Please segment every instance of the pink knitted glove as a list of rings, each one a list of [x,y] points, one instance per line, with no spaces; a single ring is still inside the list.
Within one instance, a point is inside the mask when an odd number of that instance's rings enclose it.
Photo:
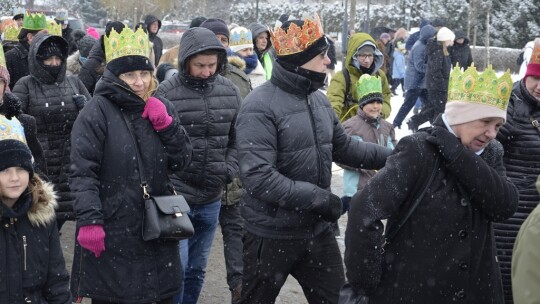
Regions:
[[[100,255],[105,249],[104,238],[105,240],[105,233],[102,225],[90,225],[86,226],[80,227],[77,239],[80,245],[84,248],[94,253],[97,259]]]
[[[146,103],[142,116],[144,119],[148,118],[156,131],[161,131],[165,129],[172,123],[173,119],[167,112],[165,105],[158,99],[154,97],[149,97]]]

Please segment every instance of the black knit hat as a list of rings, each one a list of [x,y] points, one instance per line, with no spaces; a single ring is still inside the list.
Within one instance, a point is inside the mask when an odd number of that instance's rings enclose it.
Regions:
[[[154,67],[150,60],[146,57],[137,55],[131,55],[129,56],[125,56],[117,58],[107,63],[106,68],[110,70],[114,75],[118,76],[124,73],[139,70],[144,70],[153,71]]]
[[[80,56],[87,58],[88,57],[93,46],[96,42],[97,40],[93,37],[87,34],[86,33],[85,31],[81,30],[75,30],[72,35],[75,44],[80,53]]]
[[[207,20],[207,18],[203,16],[199,16],[192,19],[190,24],[189,27],[190,28],[196,27],[200,27],[200,26],[203,22]]]
[[[39,46],[36,56],[38,60],[44,60],[53,56],[57,56],[63,60],[67,60],[68,50],[68,46],[67,42],[62,37],[56,36],[50,36],[44,41]]]
[[[29,172],[30,178],[32,178],[34,171],[33,162],[33,158],[30,150],[26,144],[19,140],[13,139],[5,139],[0,141],[0,171],[12,167],[20,167],[24,169]]]
[[[278,56],[278,61],[280,61],[292,65],[300,67],[318,55],[325,51],[329,48],[329,44],[327,39],[324,35],[317,40],[304,50],[298,53],[282,56]],[[300,27],[302,27],[305,21],[301,20],[290,20],[282,24],[281,28],[288,29],[291,23],[294,23]]]
[[[226,22],[221,19],[214,18],[210,18],[203,22],[200,26],[201,27],[206,28],[210,30],[216,34],[220,34],[226,36],[229,41],[230,39],[230,32],[228,28]]]

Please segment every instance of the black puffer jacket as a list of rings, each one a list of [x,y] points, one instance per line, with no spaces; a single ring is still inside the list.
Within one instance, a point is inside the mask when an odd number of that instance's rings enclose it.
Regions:
[[[28,55],[28,51],[29,45],[25,42],[26,45],[20,42],[14,46],[14,48],[9,51],[5,53],[6,64],[10,75],[10,79],[9,88],[12,90],[19,79],[25,76],[29,75]]]
[[[469,39],[466,36],[465,32],[461,30],[457,30],[455,33],[454,45],[449,48],[450,57],[453,66],[456,66],[458,64],[465,69],[472,65],[473,61],[472,54],[469,43]],[[461,38],[465,41],[461,44],[459,44],[455,41]]]
[[[153,47],[155,59],[155,66],[157,66],[162,55],[163,51],[163,43],[160,37],[157,36],[162,25],[161,20],[160,20],[155,16],[151,15],[147,15],[144,21],[145,25],[146,24],[149,35],[149,40],[153,43]],[[156,21],[158,22],[158,31],[155,33],[151,33],[150,30],[150,24],[151,24]]]
[[[506,303],[512,303],[511,276],[511,259],[515,240],[521,225],[538,204],[540,199],[535,183],[540,173],[540,131],[532,125],[532,120],[540,120],[540,102],[529,93],[522,80],[515,83],[507,111],[507,122],[501,129],[497,137],[504,147],[504,164],[509,178],[515,184],[519,191],[519,205],[516,213],[508,220],[494,225],[495,236],[497,242],[498,256],[501,267]]]
[[[68,180],[70,165],[70,135],[73,124],[79,112],[73,101],[73,95],[80,94],[90,99],[88,92],[82,83],[74,76],[66,76],[67,43],[63,38],[40,33],[35,36],[30,49],[29,58],[30,75],[23,77],[15,86],[13,93],[21,99],[23,112],[32,116],[36,119],[38,139],[42,146],[47,164],[48,176],[59,196],[59,207],[57,211],[57,217],[61,219],[73,219],[73,197],[69,189]],[[66,57],[62,58],[61,70],[55,79],[50,74],[35,58],[40,45],[47,39],[54,39],[63,46]]]
[[[439,149],[426,141],[429,133],[421,131],[401,139],[384,167],[370,181],[364,190],[353,196],[345,238],[346,242],[345,263],[349,282],[357,292],[369,295],[369,303],[382,304],[415,303],[422,304],[433,303],[442,304],[459,303],[482,304],[503,302],[500,273],[496,257],[491,222],[504,220],[513,214],[517,206],[517,189],[506,177],[502,162],[503,152],[502,145],[493,139],[479,156],[466,149],[451,163],[446,163],[439,154]],[[386,229],[392,231],[410,208],[413,200],[425,186],[434,169],[436,157],[442,158],[435,177],[426,194],[412,214],[395,236],[387,245],[383,255],[380,249],[384,242],[382,219],[388,219]],[[441,118],[433,124],[445,128]]]
[[[54,214],[56,203],[51,184],[42,184],[34,189],[34,194],[40,194],[40,199],[35,202],[32,201],[32,196],[28,191],[23,194],[11,209],[0,203],[0,303],[34,303],[65,304],[72,303],[69,288],[69,277],[65,264]]]
[[[95,96],[81,112],[74,125],[72,135],[73,145],[71,153],[73,164],[70,185],[76,197],[74,206],[78,227],[96,224],[103,225],[105,233],[105,250],[98,259],[94,254],[76,244],[71,286],[74,296],[87,297],[104,301],[127,303],[150,303],[169,298],[181,291],[182,275],[177,241],[143,241],[142,236],[143,211],[144,205],[136,152],[133,140],[122,113],[128,116],[138,142],[146,179],[149,186],[149,193],[153,195],[169,195],[167,172],[180,171],[189,164],[192,149],[187,135],[182,127],[170,102],[158,96],[174,120],[170,126],[158,133],[154,130],[150,121],[141,117],[145,104],[143,100],[126,88],[126,84],[107,70],[96,86]]]
[[[332,161],[343,163],[355,168],[376,169],[383,167],[390,150],[378,145],[351,140],[344,131],[328,100],[322,92],[310,90],[311,82],[306,78],[286,70],[279,64],[273,66],[271,81],[264,83],[247,96],[241,108],[237,124],[240,174],[245,190],[243,198],[245,204],[242,210],[246,228],[249,232],[264,237],[279,239],[309,239],[329,228],[329,223],[321,219],[320,215],[312,211],[315,205],[328,205],[331,176]]]
[[[101,36],[99,40],[97,40],[91,50],[87,59],[81,68],[78,77],[82,82],[90,94],[94,94],[95,85],[103,74],[106,60],[103,44],[104,36]]]
[[[234,124],[241,101],[238,89],[232,82],[219,74],[223,68],[226,61],[225,50],[212,32],[203,28],[194,28],[184,34],[181,41],[179,56],[180,70],[178,74],[160,84],[156,94],[164,97],[171,101],[178,113],[181,122],[188,133],[193,145],[193,156],[191,164],[185,171],[170,176],[176,189],[183,194],[189,204],[203,204],[213,202],[220,198],[225,183],[230,183],[238,171]],[[214,75],[205,80],[189,76],[185,74],[188,58],[208,49],[215,49],[220,51],[218,68]]]

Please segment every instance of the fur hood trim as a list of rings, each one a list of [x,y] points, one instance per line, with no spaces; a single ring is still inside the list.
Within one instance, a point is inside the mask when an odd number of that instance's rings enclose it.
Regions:
[[[77,75],[79,74],[82,67],[81,63],[80,62],[80,55],[79,51],[77,51],[71,55],[67,58],[67,70],[73,74],[71,75]]]
[[[34,201],[33,204],[28,213],[28,217],[32,225],[36,227],[45,226],[55,220],[55,210],[58,205],[57,200],[57,196],[53,189],[53,185],[47,182],[43,182],[41,187],[37,186],[32,194],[34,196],[38,196],[37,201]]]
[[[243,71],[245,70],[246,66],[246,64],[244,60],[238,56],[230,56],[227,58],[229,63],[234,66]]]

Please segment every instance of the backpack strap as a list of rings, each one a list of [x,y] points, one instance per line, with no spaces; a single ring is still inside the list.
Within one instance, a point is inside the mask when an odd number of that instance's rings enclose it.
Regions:
[[[340,117],[340,122],[344,122],[347,118],[350,112],[358,108],[358,104],[354,98],[352,97],[351,90],[351,84],[350,75],[347,69],[345,68],[346,69],[342,69],[342,71],[345,81],[345,90],[344,107],[344,111],[343,109],[344,114]]]

